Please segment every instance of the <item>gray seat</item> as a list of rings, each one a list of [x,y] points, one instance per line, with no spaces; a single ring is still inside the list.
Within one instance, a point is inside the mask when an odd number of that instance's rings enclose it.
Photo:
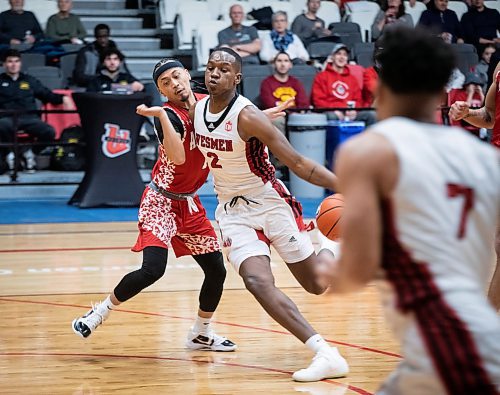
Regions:
[[[70,53],[60,57],[60,68],[62,75],[64,86],[68,86],[72,85],[72,81],[73,71],[75,66],[77,55],[76,53]]]
[[[307,65],[296,65],[291,69],[290,74],[300,80],[303,84],[307,94],[310,98],[313,82],[315,77],[317,73],[317,69],[315,67]]]
[[[464,74],[470,71],[479,61],[479,59],[476,48],[471,44],[467,44],[451,44],[454,51],[457,57],[457,66],[460,70]]]
[[[308,44],[307,50],[311,58],[320,61],[318,62],[322,62],[331,54],[332,50],[337,43],[333,42],[323,41],[315,41]]]
[[[48,88],[52,90],[55,89],[61,89],[65,87],[63,81],[63,77],[61,71],[58,67],[48,66],[37,66],[28,68],[26,73],[38,79]]]
[[[45,66],[46,62],[46,58],[44,54],[36,53],[22,53],[21,56],[22,65],[21,70],[22,72],[26,72],[30,67],[43,66]]]

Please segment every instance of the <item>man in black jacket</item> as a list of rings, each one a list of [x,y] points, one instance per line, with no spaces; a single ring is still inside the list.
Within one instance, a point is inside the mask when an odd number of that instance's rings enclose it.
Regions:
[[[13,142],[14,133],[18,130],[23,130],[30,135],[36,137],[39,142],[49,142],[54,140],[55,134],[54,128],[48,124],[42,121],[37,113],[24,113],[28,111],[34,111],[38,109],[36,102],[37,99],[44,103],[61,104],[68,109],[71,107],[71,101],[69,97],[54,93],[46,87],[37,79],[21,72],[21,57],[19,51],[10,48],[5,54],[3,63],[5,71],[0,76],[0,142]],[[17,128],[15,127],[13,115],[1,110],[14,110],[23,112],[17,119]],[[32,150],[36,153],[42,150],[44,146],[35,146]],[[28,170],[32,170],[34,163],[35,162],[27,163]],[[12,161],[7,160],[10,168],[12,165]]]
[[[107,48],[101,55],[101,61],[103,68],[89,83],[87,91],[92,92],[112,91],[112,84],[117,84],[125,86],[130,86],[131,90],[135,92],[141,91],[144,89],[144,85],[139,81],[133,75],[126,71],[121,71],[121,66],[124,60],[124,55],[116,48]]]

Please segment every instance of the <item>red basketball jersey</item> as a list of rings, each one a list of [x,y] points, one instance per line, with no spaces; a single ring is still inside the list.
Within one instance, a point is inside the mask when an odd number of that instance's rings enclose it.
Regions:
[[[189,110],[179,107],[167,102],[165,106],[174,112],[181,122],[183,126],[183,135],[182,139],[186,157],[185,163],[181,165],[176,165],[167,158],[163,146],[160,141],[159,150],[159,157],[152,171],[152,180],[160,187],[166,190],[176,193],[194,193],[203,185],[207,178],[209,170],[206,165],[204,169],[205,160],[203,155],[198,149],[196,145],[194,130],[194,126],[189,117]],[[198,99],[201,96],[196,95]]]

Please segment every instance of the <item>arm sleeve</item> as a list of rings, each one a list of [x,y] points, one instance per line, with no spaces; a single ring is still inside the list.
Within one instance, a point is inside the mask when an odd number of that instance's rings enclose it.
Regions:
[[[29,80],[30,84],[32,84],[35,97],[44,103],[49,103],[57,105],[62,104],[64,95],[54,93],[49,89],[42,84],[37,78],[31,77]]]
[[[47,22],[46,29],[45,33],[46,37],[52,39],[57,40],[57,37],[54,20],[55,16],[56,15],[52,15],[48,20]]]
[[[178,117],[174,112],[167,108],[163,109],[165,110],[173,127],[175,131],[183,137],[184,135],[184,129],[182,123]],[[164,137],[163,131],[160,120],[156,117],[154,117],[154,121],[155,131],[160,144],[164,143],[163,142],[163,135]]]
[[[296,35],[294,35],[294,43],[293,43],[296,47],[297,53],[297,57],[298,57],[306,61],[308,61],[310,58],[309,54],[305,48],[304,44],[303,44],[301,39]]]
[[[375,18],[373,23],[372,24],[371,29],[372,39],[375,40],[380,37],[381,33],[381,29],[378,28],[378,25],[385,16],[385,15],[384,11],[380,10],[379,11]]]
[[[77,37],[80,39],[84,40],[87,34],[87,32],[80,19],[76,14],[75,16],[76,23],[77,29]]]
[[[275,49],[269,34],[264,37],[263,37],[261,45],[261,50],[259,54],[260,55],[260,59],[265,62],[269,62],[271,61],[273,57],[275,52],[277,52]]]

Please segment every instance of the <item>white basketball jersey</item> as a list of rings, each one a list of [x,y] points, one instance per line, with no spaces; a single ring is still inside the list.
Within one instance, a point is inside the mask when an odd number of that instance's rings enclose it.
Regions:
[[[460,129],[416,122],[401,118],[392,118],[374,126],[371,131],[381,134],[391,142],[398,156],[400,173],[398,184],[391,203],[399,239],[417,261],[431,263],[437,281],[443,289],[457,289],[458,284],[465,288],[482,290],[490,275],[493,241],[500,205],[500,180],[499,155],[495,149]]]
[[[382,201],[383,230],[382,267],[384,281],[380,282],[381,294],[387,317],[402,345],[404,357],[412,374],[400,369],[399,381],[403,382],[402,375],[422,374],[420,382],[439,376],[439,386],[445,386],[448,394],[495,394],[500,386],[500,319],[486,299],[486,287],[494,262],[494,240],[500,205],[500,175],[498,150],[460,129],[421,123],[401,118],[391,118],[373,126],[368,132],[383,135],[393,146],[399,161],[399,176],[397,185],[390,198]],[[396,393],[442,394],[442,391],[409,391]]]
[[[211,114],[209,110],[209,97],[204,98],[198,102],[195,111],[194,123],[196,135],[196,142],[199,149],[205,156],[206,163],[210,168],[214,178],[214,188],[220,200],[226,200],[237,195],[243,195],[248,192],[253,192],[275,178],[275,170],[268,158],[267,148],[255,137],[246,142],[241,139],[238,132],[238,117],[242,109],[253,104],[243,96],[239,95],[234,102],[219,114]]]

